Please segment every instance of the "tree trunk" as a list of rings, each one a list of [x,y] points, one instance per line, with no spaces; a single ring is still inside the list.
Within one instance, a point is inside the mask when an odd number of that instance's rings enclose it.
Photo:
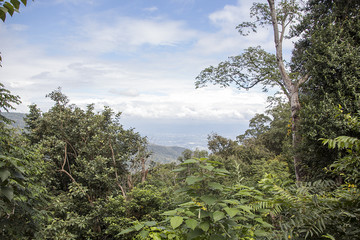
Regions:
[[[291,94],[291,99],[290,104],[291,108],[292,132],[292,140],[293,152],[294,156],[293,157],[295,174],[296,178],[296,181],[303,181],[303,173],[301,169],[302,161],[301,156],[296,152],[299,145],[301,141],[301,137],[298,133],[298,129],[300,118],[299,114],[300,108],[299,98],[298,95],[298,91],[296,91]]]
[[[304,177],[301,170],[302,160],[300,155],[295,152],[301,141],[301,136],[297,133],[300,120],[299,112],[300,110],[299,93],[299,89],[300,85],[304,83],[310,76],[306,75],[297,81],[292,81],[292,80],[286,70],[283,58],[283,50],[282,45],[286,26],[284,26],[285,21],[283,19],[281,33],[279,30],[276,12],[275,4],[275,0],[268,0],[270,11],[271,18],[274,32],[274,39],[276,51],[276,56],[279,70],[281,74],[283,84],[287,91],[285,93],[289,99],[290,103],[291,110],[292,130],[292,145],[294,153],[293,159],[296,178],[296,181],[302,181]]]
[[[141,182],[142,183],[146,181],[147,172],[145,164],[145,157],[141,158],[142,173],[142,177]]]
[[[116,183],[120,189],[125,200],[126,200],[126,194],[125,190],[121,184],[120,183],[117,171],[117,169],[115,157],[114,151],[111,143],[111,140],[109,140],[109,144],[111,151],[113,163],[113,165],[115,173],[115,177]]]

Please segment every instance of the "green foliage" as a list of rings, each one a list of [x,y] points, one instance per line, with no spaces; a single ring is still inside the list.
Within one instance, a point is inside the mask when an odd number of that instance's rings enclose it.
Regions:
[[[11,16],[13,16],[14,12],[19,12],[19,10],[22,3],[25,7],[27,3],[27,0],[12,0],[8,1],[0,0],[0,19],[4,22],[6,18],[6,14],[8,14]]]
[[[46,191],[44,187],[42,175],[44,172],[46,164],[41,160],[42,155],[30,148],[29,144],[23,136],[19,135],[19,132],[7,125],[11,121],[1,116],[0,127],[0,230],[1,239],[24,239],[33,238],[36,232],[40,228],[39,220],[43,215],[40,210],[45,203],[44,198],[46,195]],[[1,90],[1,97],[0,108],[6,110],[15,108],[12,104],[16,104],[20,103],[19,97],[13,95],[0,84]]]
[[[359,129],[355,130],[348,127],[343,116],[333,117],[338,114],[336,109],[339,104],[343,107],[344,113],[356,114],[358,110],[360,86],[359,81],[360,39],[359,35],[360,27],[360,21],[358,17],[360,13],[360,6],[359,1],[352,0],[346,1],[331,0],[327,1],[313,0],[307,2],[304,11],[304,17],[293,33],[301,37],[295,46],[292,61],[292,69],[299,72],[307,72],[312,76],[303,87],[302,99],[303,105],[302,115],[307,117],[302,121],[303,148],[301,152],[305,159],[308,167],[312,173],[310,177],[317,178],[326,176],[320,174],[323,168],[328,166],[338,159],[340,151],[334,149],[330,151],[317,140],[321,138],[334,138],[341,135],[355,137],[359,135]]]
[[[241,54],[234,57],[230,57],[228,61],[221,62],[217,67],[210,66],[202,71],[197,77],[195,83],[196,87],[204,87],[208,82],[223,87],[228,87],[232,85],[238,89],[244,89],[248,90],[257,85],[262,85],[264,91],[267,91],[269,87],[277,86],[288,99],[290,106],[292,138],[292,146],[294,150],[298,148],[300,141],[300,136],[298,133],[300,118],[299,112],[301,108],[299,100],[299,93],[303,84],[309,79],[309,75],[294,71],[286,66],[286,62],[283,58],[283,42],[286,36],[288,29],[292,27],[297,21],[301,14],[299,6],[296,0],[283,0],[275,4],[275,0],[268,0],[268,4],[263,4],[255,3],[251,10],[251,16],[256,18],[255,22],[244,22],[237,27],[241,35],[246,35],[250,32],[244,32],[244,28],[250,27],[254,32],[258,26],[272,25],[275,47],[275,54],[268,53],[259,47],[250,47]],[[297,180],[300,181],[304,178],[304,174],[302,170],[302,157],[294,151],[293,154],[295,175]]]
[[[135,187],[128,195],[129,200],[126,205],[126,209],[131,213],[130,216],[140,221],[147,220],[151,220],[160,219],[159,214],[165,209],[167,204],[166,199],[164,196],[165,193],[160,189],[150,185],[145,185],[143,186]]]
[[[195,158],[204,158],[208,157],[208,152],[205,150],[201,150],[197,148],[193,151],[189,149],[185,149],[182,153],[181,156],[179,156],[177,160],[181,162],[183,162],[188,159]]]
[[[287,152],[291,143],[290,141],[291,125],[290,118],[289,103],[285,102],[283,98],[279,97],[269,97],[268,99],[269,105],[266,109],[265,114],[257,114],[250,120],[249,125],[249,129],[247,129],[243,135],[239,135],[237,138],[238,141],[246,145],[249,141],[253,140],[256,144],[261,145],[267,148],[268,150],[277,155],[279,154],[283,154]]]
[[[208,83],[212,83],[224,87],[228,87],[233,83],[237,89],[249,89],[258,84],[262,84],[265,92],[267,86],[274,86],[281,78],[279,71],[277,69],[276,57],[272,54],[268,53],[259,47],[251,48],[246,49],[243,54],[234,57],[230,57],[228,61],[221,62],[217,67],[210,66],[202,71],[196,78],[196,87],[204,87]]]
[[[0,84],[0,124],[2,124],[2,122],[7,123],[11,123],[11,120],[8,119],[1,114],[1,112],[5,110],[7,113],[9,110],[13,110],[16,108],[12,105],[21,103],[20,98],[19,96],[14,95],[13,96],[9,90],[5,89],[4,85],[1,82]],[[0,64],[1,62],[1,57],[0,59]]]
[[[269,194],[266,201],[279,206],[281,210],[273,218],[275,224],[279,228],[274,232],[274,238],[281,238],[285,239],[289,236],[296,239],[321,239],[324,237],[331,239],[357,239],[359,235],[360,203],[359,180],[359,169],[360,171],[359,158],[360,142],[358,138],[344,136],[340,136],[334,139],[322,139],[323,144],[328,145],[330,149],[337,148],[343,151],[343,157],[331,164],[328,171],[336,176],[338,180],[337,182],[330,180],[320,180],[313,182],[305,182],[294,184],[290,184],[270,175],[260,181],[260,186]],[[359,123],[358,118],[345,115],[349,125],[354,128],[359,128]],[[341,183],[345,180],[345,184]]]
[[[205,158],[199,159],[189,159],[180,164],[180,168],[174,171],[183,172],[187,172],[189,168],[196,170],[192,174],[185,177],[185,186],[178,191],[186,194],[188,200],[180,204],[173,210],[167,211],[162,214],[167,217],[161,225],[165,224],[165,229],[182,239],[250,239],[261,238],[267,236],[272,226],[265,221],[266,217],[271,210],[263,207],[257,203],[262,200],[262,193],[252,188],[241,185],[237,185],[233,187],[228,187],[222,184],[224,178],[228,178],[229,172],[225,169],[221,167],[221,163],[209,160]],[[146,224],[138,224],[122,232],[124,234],[130,231],[139,231],[146,228]],[[149,237],[144,234],[144,238]],[[162,239],[165,239],[165,234]]]
[[[56,103],[48,112],[42,113],[34,104],[30,108],[30,113],[26,116],[27,130],[26,135],[32,143],[44,156],[49,165],[46,174],[48,190],[51,194],[51,200],[48,207],[48,217],[42,221],[44,227],[38,234],[44,239],[64,239],[68,238],[79,239],[85,238],[100,239],[104,236],[114,237],[118,233],[114,232],[135,219],[143,220],[146,215],[156,211],[162,203],[161,198],[154,190],[136,188],[136,177],[148,155],[145,151],[146,140],[132,130],[125,130],[119,122],[120,113],[116,114],[106,106],[102,112],[94,113],[94,105],[88,105],[87,109],[83,110],[73,105],[68,105],[69,99],[58,89],[47,95]],[[123,218],[115,222],[113,213],[122,212],[123,207],[127,209]],[[118,203],[119,210],[107,208]],[[123,201],[118,197],[119,193],[123,197]],[[144,210],[142,206],[148,206]]]
[[[278,85],[291,102],[286,104],[281,98],[273,98],[270,106],[264,114],[257,114],[250,120],[249,129],[235,141],[213,134],[209,136],[208,148],[212,152],[186,150],[179,159],[181,164],[148,164],[147,141],[132,129],[126,130],[120,123],[120,113],[115,114],[108,106],[98,113],[91,104],[84,110],[74,105],[69,105],[70,100],[58,88],[46,96],[54,101],[54,106],[45,114],[32,104],[26,120],[27,127],[23,136],[7,126],[8,120],[1,115],[0,131],[0,239],[196,239],[341,239],[358,239],[360,234],[360,161],[359,118],[352,115],[358,111],[359,101],[359,14],[359,1],[317,0],[308,1],[299,25],[292,29],[290,36],[299,36],[291,63],[281,69],[282,56],[279,52],[286,27],[296,22],[301,15],[296,0],[279,1],[275,12],[270,11],[275,3],[269,0],[269,4],[255,3],[251,10],[251,17],[255,17],[255,22],[245,22],[238,26],[239,33],[246,35],[246,27],[256,32],[256,27],[274,24],[278,29],[277,55],[270,54],[258,47],[246,49],[242,54],[202,71],[197,78],[197,88],[210,83],[226,87],[233,85],[239,89],[249,89],[260,83],[264,89]],[[299,152],[306,157],[309,176],[322,180],[294,182],[290,174],[290,133],[294,134],[299,105],[293,105],[291,98],[299,91],[305,107],[302,116],[303,149]],[[0,84],[0,109],[8,111],[21,101],[13,95]],[[0,18],[4,21],[7,14],[13,15],[26,1],[0,1]],[[321,173],[324,166],[333,180],[327,180]],[[306,85],[300,85],[307,80],[307,73],[311,77]],[[333,108],[341,104],[340,109]],[[322,136],[322,145],[318,140]]]
[[[346,150],[342,157],[329,166],[329,171],[341,177],[346,183],[351,185],[356,184],[355,185],[359,186],[360,182],[360,141],[358,138],[346,136],[340,136],[333,139],[321,139],[323,144],[328,146],[330,150],[333,149]],[[349,113],[344,116],[347,120],[347,124],[352,128],[359,129],[360,127],[360,122],[358,117],[352,117]]]
[[[250,9],[250,17],[256,20],[253,22],[244,22],[240,24],[236,27],[241,35],[246,36],[250,33],[249,28],[252,32],[256,32],[257,26],[264,27],[272,24],[271,13],[268,4],[262,3],[256,3],[256,1]],[[286,22],[287,25],[295,23],[298,18],[299,18],[301,14],[300,7],[297,0],[293,0],[278,1],[277,16],[277,22]]]
[[[334,185],[333,182],[324,181],[320,181],[312,183],[301,183],[299,186],[288,182],[284,182],[271,175],[269,175],[260,181],[260,185],[270,195],[266,198],[267,204],[274,205],[278,210],[271,216],[277,230],[273,232],[273,238],[280,239],[286,239],[290,238],[301,239],[307,239],[308,237],[319,236],[324,233],[326,228],[325,223],[327,223],[329,219],[329,210],[325,203],[327,195],[327,191]]]

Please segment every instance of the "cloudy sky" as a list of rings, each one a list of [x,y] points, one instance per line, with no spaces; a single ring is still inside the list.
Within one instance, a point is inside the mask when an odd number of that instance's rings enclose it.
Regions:
[[[83,107],[93,102],[100,110],[104,104],[123,113],[124,124],[135,128],[155,142],[165,144],[161,140],[161,134],[184,134],[197,133],[204,135],[215,132],[228,137],[234,137],[242,133],[246,128],[249,120],[256,113],[265,111],[267,94],[261,92],[260,88],[247,91],[241,91],[229,88],[223,90],[217,86],[198,89],[194,86],[195,78],[203,69],[242,52],[247,47],[260,45],[269,51],[273,51],[273,41],[270,29],[265,29],[245,37],[240,36],[235,28],[239,23],[250,20],[248,13],[253,1],[241,0],[88,0],[29,0],[27,8],[21,8],[21,13],[7,18],[5,24],[0,22],[0,49],[3,59],[0,78],[5,87],[21,97],[22,103],[16,110],[25,113],[29,104],[36,103],[44,112],[53,104],[45,95],[60,86],[73,103]]]

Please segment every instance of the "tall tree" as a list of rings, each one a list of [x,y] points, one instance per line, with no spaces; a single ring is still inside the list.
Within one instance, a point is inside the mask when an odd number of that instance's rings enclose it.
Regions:
[[[127,187],[128,177],[134,174],[128,166],[137,161],[141,167],[142,180],[145,180],[147,172],[144,165],[147,155],[144,151],[147,140],[131,129],[127,130],[119,123],[120,113],[116,114],[107,106],[100,112],[96,113],[92,104],[88,105],[86,111],[74,105],[69,105],[69,99],[63,94],[59,88],[47,95],[56,103],[48,112],[42,113],[34,106],[30,107],[31,111],[26,120],[28,131],[27,135],[34,147],[44,154],[46,160],[50,166],[46,174],[49,181],[47,186],[54,199],[49,207],[53,212],[51,221],[44,224],[55,231],[61,231],[83,237],[89,235],[91,239],[100,239],[106,228],[102,215],[97,213],[98,209],[112,196],[121,196],[122,201],[126,201],[128,194],[135,185],[133,182]],[[71,228],[74,221],[79,222],[79,228]],[[50,232],[45,231],[43,239],[48,239]],[[61,212],[63,208],[69,209],[68,213]],[[83,226],[90,229],[88,234]],[[65,235],[70,239],[70,235]]]
[[[237,27],[241,35],[246,35],[250,32],[245,30],[250,27],[255,33],[257,26],[273,26],[273,32],[275,47],[275,55],[267,52],[259,47],[251,47],[245,50],[244,53],[234,57],[230,57],[228,61],[221,62],[217,67],[210,66],[204,70],[197,76],[196,87],[200,87],[204,86],[208,83],[218,84],[223,87],[227,87],[233,84],[239,89],[249,89],[259,84],[263,85],[263,89],[266,91],[268,87],[278,86],[289,100],[291,113],[292,125],[292,145],[295,150],[299,144],[301,139],[298,133],[300,118],[299,113],[300,109],[299,94],[299,90],[303,84],[309,79],[309,75],[297,72],[291,72],[291,70],[287,65],[283,57],[283,42],[290,27],[295,24],[301,13],[298,3],[294,0],[281,0],[276,7],[274,0],[268,0],[268,4],[258,3],[254,3],[251,9],[251,16],[256,18],[256,22],[243,22]],[[303,180],[304,174],[301,169],[302,161],[301,156],[294,151],[294,163],[295,173],[297,181]]]
[[[336,160],[340,152],[337,148],[330,151],[318,141],[319,137],[333,138],[339,135],[359,136],[360,132],[350,128],[345,123],[344,115],[337,110],[341,105],[341,111],[346,114],[355,114],[359,111],[360,97],[360,34],[360,2],[355,0],[344,1],[340,0],[310,0],[305,7],[305,15],[301,22],[294,30],[294,35],[301,37],[294,47],[292,62],[292,71],[305,72],[311,74],[311,79],[302,87],[302,100],[303,104],[302,115],[307,117],[302,119],[301,129],[303,137],[303,149],[304,163],[311,170],[313,177],[319,177],[324,168]],[[334,119],[335,114],[339,116]]]
[[[45,186],[42,176],[46,167],[46,163],[42,160],[42,156],[32,148],[18,130],[13,128],[9,125],[12,121],[1,115],[1,111],[15,110],[15,104],[19,104],[20,100],[19,96],[14,95],[0,83],[0,238],[5,240],[10,239],[34,239],[34,234],[39,228],[39,218],[41,214],[39,210],[43,207],[44,203],[43,199],[46,193]]]

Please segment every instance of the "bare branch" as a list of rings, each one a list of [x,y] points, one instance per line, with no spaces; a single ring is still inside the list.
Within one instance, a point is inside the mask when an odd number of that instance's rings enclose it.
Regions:
[[[114,151],[111,143],[111,140],[109,140],[109,146],[111,150],[112,158],[114,167],[116,182],[117,185],[120,189],[125,200],[126,200],[126,193],[124,189],[120,183],[119,180],[117,171],[116,162]]]

